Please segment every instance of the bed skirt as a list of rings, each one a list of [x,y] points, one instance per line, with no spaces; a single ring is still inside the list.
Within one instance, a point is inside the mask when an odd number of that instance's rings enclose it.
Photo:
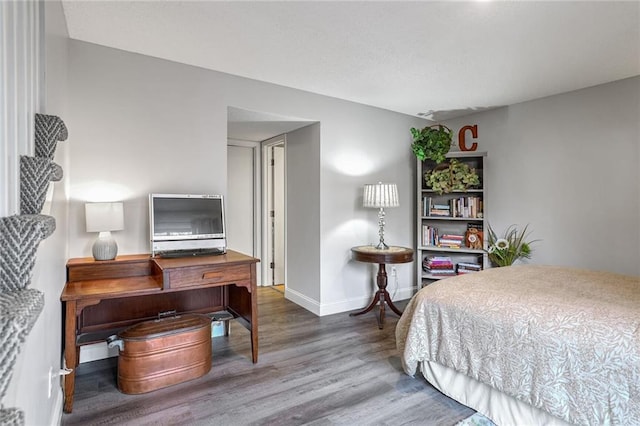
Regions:
[[[570,426],[570,424],[538,408],[518,400],[468,376],[434,362],[426,361],[420,363],[420,369],[426,380],[442,393],[475,410],[491,420],[498,426],[535,425],[562,426]]]

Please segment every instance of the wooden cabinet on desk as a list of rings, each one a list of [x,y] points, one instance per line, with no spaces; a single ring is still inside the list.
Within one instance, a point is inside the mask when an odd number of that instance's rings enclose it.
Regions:
[[[251,333],[252,361],[257,363],[258,347],[258,335],[256,277],[256,264],[258,259],[229,250],[226,254],[215,256],[201,256],[178,258],[152,258],[148,255],[123,255],[111,261],[96,261],[92,258],[82,258],[70,259],[67,264],[67,282],[60,298],[64,305],[65,349],[66,368],[75,369],[79,360],[79,345],[104,341],[108,336],[136,323],[158,317],[158,313],[174,310],[178,313],[201,313],[206,314],[224,310],[232,314]],[[72,411],[75,372],[65,376],[65,395],[64,412]]]

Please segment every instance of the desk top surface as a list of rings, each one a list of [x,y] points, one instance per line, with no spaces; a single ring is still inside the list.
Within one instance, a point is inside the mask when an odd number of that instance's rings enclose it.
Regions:
[[[211,256],[194,256],[174,258],[153,258],[148,254],[122,255],[113,260],[105,261],[95,261],[93,257],[73,258],[67,262],[67,282],[60,296],[62,301],[124,297],[174,291],[179,291],[187,289],[163,289],[162,278],[162,271],[170,270],[176,268],[185,268],[203,266],[221,267],[227,265],[231,266],[241,264],[255,264],[260,260],[228,249],[227,254]],[[154,272],[154,267],[159,273]]]

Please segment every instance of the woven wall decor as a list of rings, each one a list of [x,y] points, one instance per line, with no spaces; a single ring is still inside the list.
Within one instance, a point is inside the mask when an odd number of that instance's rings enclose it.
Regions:
[[[25,290],[6,293],[0,293],[0,357],[2,361],[0,364],[0,399],[4,398],[8,386],[12,375],[12,371],[21,345],[25,340],[31,330],[44,306],[44,294],[38,290],[32,289],[25,289]]]
[[[21,347],[37,320],[44,307],[44,294],[38,290],[26,288],[30,285],[39,243],[53,233],[56,227],[55,218],[41,214],[49,182],[61,180],[63,175],[62,168],[53,162],[57,142],[65,140],[68,135],[66,126],[59,117],[49,115],[35,114],[35,157],[24,156],[20,157],[20,214],[0,218],[0,402],[4,397],[12,376],[13,368]],[[0,425],[23,426],[25,421],[24,412],[16,408],[6,408],[0,404]]]
[[[24,424],[24,416],[23,412],[14,408],[9,409],[0,409],[0,425],[7,426],[20,426]]]
[[[61,167],[49,159],[37,157],[21,156],[20,161],[20,213],[24,215],[40,214],[45,202],[48,187],[51,181],[58,181],[62,179],[63,172]]]
[[[0,218],[0,292],[8,292],[22,290],[30,284],[33,266],[35,265],[37,248],[40,242],[52,234],[55,229],[55,220],[52,216],[40,215],[16,215],[8,217]]]
[[[59,117],[51,115],[35,114],[35,156],[43,158],[53,159],[55,154],[56,146],[58,141],[65,141],[69,135],[65,124]]]

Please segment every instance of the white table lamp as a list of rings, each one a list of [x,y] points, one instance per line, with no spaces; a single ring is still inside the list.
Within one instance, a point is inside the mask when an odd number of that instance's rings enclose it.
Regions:
[[[382,249],[386,249],[390,247],[384,243],[384,235],[385,215],[384,208],[391,207],[398,207],[399,205],[398,193],[396,184],[384,184],[380,182],[376,184],[366,184],[364,188],[363,201],[363,207],[375,208],[379,208],[378,216],[379,234],[379,243],[375,248]]]
[[[93,256],[95,260],[111,260],[115,259],[118,249],[116,241],[111,235],[111,231],[123,230],[123,202],[102,202],[98,203],[85,203],[86,225],[86,232],[99,232],[98,237],[94,243],[92,249]]]

